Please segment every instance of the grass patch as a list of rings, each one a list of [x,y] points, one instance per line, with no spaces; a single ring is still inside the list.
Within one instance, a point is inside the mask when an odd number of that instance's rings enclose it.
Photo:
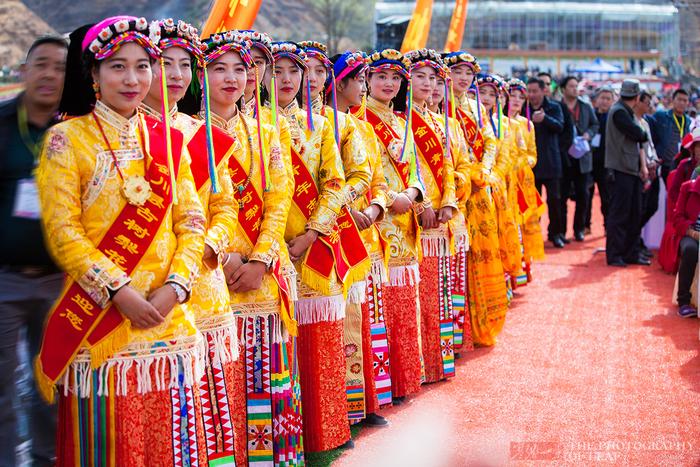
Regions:
[[[343,452],[343,449],[332,449],[334,450],[324,451],[316,453],[305,453],[305,462],[308,467],[330,467],[333,462],[340,457]],[[350,427],[352,439],[353,437],[354,439],[361,430],[362,424],[357,424]]]

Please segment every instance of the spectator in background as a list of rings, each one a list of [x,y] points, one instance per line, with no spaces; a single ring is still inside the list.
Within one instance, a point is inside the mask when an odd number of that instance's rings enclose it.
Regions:
[[[546,199],[549,214],[548,238],[556,248],[564,248],[564,243],[561,233],[565,224],[561,216],[561,192],[562,164],[558,139],[563,127],[563,117],[559,105],[545,97],[545,82],[538,78],[530,78],[527,85],[531,119],[534,125],[538,159],[534,169],[536,187],[542,194],[542,186],[546,187],[547,193]]]
[[[608,182],[610,190],[610,205],[607,220],[606,255],[608,266],[624,267],[628,264],[651,265],[649,259],[640,255],[641,209],[642,180],[647,178],[646,165],[641,164],[640,145],[648,140],[647,134],[635,119],[633,109],[639,100],[640,89],[638,80],[625,80],[621,85],[620,99],[612,108],[606,124],[606,145],[605,166],[608,171]]]
[[[645,163],[648,174],[648,178],[644,182],[642,197],[642,202],[641,227],[643,228],[655,214],[658,209],[659,195],[660,191],[659,172],[661,162],[657,155],[651,135],[650,127],[647,120],[653,112],[651,105],[652,97],[650,93],[646,91],[641,91],[638,103],[634,109],[636,119],[647,135],[648,140],[640,146],[645,156],[641,163]],[[652,254],[641,239],[641,255],[651,258]]]
[[[569,165],[568,151],[573,142],[573,120],[568,108],[564,103],[555,98],[552,78],[550,74],[545,72],[540,72],[537,77],[542,79],[545,84],[545,96],[550,102],[559,106],[563,117],[563,128],[561,132],[558,136],[559,150],[561,161],[563,174],[568,172]],[[563,203],[570,198],[575,201],[575,195],[572,195],[572,183],[566,183],[560,187],[560,195]],[[564,244],[571,243],[566,237],[566,229],[567,219],[565,213],[561,212],[562,216],[561,230],[558,234]]]
[[[690,291],[698,262],[698,246],[700,239],[700,179],[696,178],[684,183],[681,188],[679,197],[673,213],[673,225],[676,237],[680,238],[679,247],[679,260],[677,301],[679,306],[678,315],[684,318],[697,316],[697,309],[690,304],[692,295]]]
[[[673,92],[671,106],[669,110],[657,111],[649,121],[652,133],[653,140],[658,154],[662,162],[661,173],[665,185],[667,185],[668,174],[675,168],[673,163],[675,155],[680,151],[680,145],[683,138],[689,131],[692,118],[687,114],[687,110],[689,103],[689,95],[687,91],[681,88]]]
[[[18,365],[17,346],[21,330],[25,328],[32,363],[38,352],[45,318],[61,290],[63,277],[51,259],[44,245],[39,216],[39,207],[33,172],[37,165],[44,132],[54,123],[63,87],[67,48],[66,41],[57,37],[44,37],[35,41],[29,50],[21,71],[25,90],[19,96],[0,105],[0,248],[0,465],[14,465],[17,436],[17,419],[13,406],[16,397],[15,370]],[[34,389],[30,414],[33,465],[52,465],[55,449],[55,436],[56,420],[55,409],[46,405]]]
[[[567,76],[562,81],[560,86],[563,96],[562,103],[567,109],[572,118],[573,127],[575,131],[575,135],[588,143],[589,150],[582,154],[576,151],[567,150],[563,157],[568,161],[563,167],[563,188],[574,186],[575,213],[573,225],[574,237],[576,241],[583,241],[586,217],[588,209],[589,190],[592,169],[592,153],[590,149],[590,143],[598,132],[599,124],[593,107],[579,96],[578,90],[579,84],[578,79],[573,76]],[[562,196],[562,216],[564,229],[563,233],[565,237],[567,226],[568,200],[566,196]]]
[[[591,226],[592,204],[595,188],[597,184],[601,205],[601,210],[605,226],[609,203],[609,194],[606,181],[605,158],[605,132],[608,114],[615,100],[615,95],[613,89],[608,86],[603,86],[595,92],[593,101],[595,109],[595,115],[599,122],[598,135],[594,137],[591,143],[592,149],[592,183],[590,184],[585,227],[585,233],[591,234]]]

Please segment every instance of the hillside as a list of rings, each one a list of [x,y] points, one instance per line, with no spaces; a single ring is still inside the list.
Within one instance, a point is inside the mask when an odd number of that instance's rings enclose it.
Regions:
[[[127,13],[136,16],[143,16],[149,19],[169,17],[185,19],[200,27],[207,15],[211,4],[211,0],[163,0],[156,2],[152,0],[129,0],[125,2],[117,2],[110,0],[22,0],[29,8],[43,17],[46,22],[60,32],[69,32],[84,24],[97,21],[108,16]],[[262,4],[255,27],[267,31],[274,31],[275,39],[295,39],[311,37],[318,37],[318,31],[322,30],[321,16],[313,12],[303,0],[264,0]]]
[[[15,65],[22,62],[31,43],[39,36],[49,34],[55,34],[55,30],[29,9],[19,0],[1,0],[0,5],[0,66]]]

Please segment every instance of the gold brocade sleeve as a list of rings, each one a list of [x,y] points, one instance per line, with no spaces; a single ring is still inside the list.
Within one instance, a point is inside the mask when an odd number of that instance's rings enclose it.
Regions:
[[[522,133],[525,141],[526,146],[527,158],[528,165],[532,168],[536,165],[538,157],[536,144],[535,135],[534,125],[525,118],[523,117],[519,117],[524,123],[523,125],[524,129]]]
[[[264,209],[258,238],[249,259],[259,261],[268,264],[279,257],[280,249],[280,241],[284,236],[287,218],[291,203],[290,191],[289,168],[292,164],[286,162],[276,129],[268,125],[264,125],[262,133],[268,153],[268,169],[270,178],[267,182],[267,190],[262,193]],[[289,129],[287,125],[287,138],[289,138]]]
[[[451,150],[454,166],[455,196],[460,204],[466,201],[471,193],[471,172],[473,169],[473,155],[459,124],[455,119],[449,118],[451,145]]]
[[[89,177],[81,173],[80,154],[74,150],[75,142],[82,137],[77,119],[54,126],[48,130],[40,158],[40,162],[37,172],[37,183],[42,213],[45,241],[47,247],[57,265],[90,294],[100,306],[105,306],[109,300],[108,287],[116,288],[129,282],[130,278],[115,264],[96,247],[92,240],[88,238],[82,223],[82,182]]]
[[[343,196],[343,191],[345,184],[345,176],[341,158],[336,144],[331,126],[325,119],[319,121],[322,126],[321,133],[320,162],[318,173],[318,184],[319,194],[318,201],[306,225],[306,229],[312,229],[324,235],[330,234],[340,210],[345,203]]]
[[[504,116],[502,119],[502,127],[504,134],[498,151],[496,164],[493,170],[501,179],[505,179],[512,171],[515,168],[520,152],[517,142],[517,135],[518,137],[517,126],[510,119]]]
[[[367,153],[368,167],[371,173],[370,189],[371,199],[371,204],[377,205],[382,210],[378,220],[382,219],[389,203],[388,192],[388,187],[384,173],[381,157],[381,150],[376,136],[372,127],[369,123],[355,119],[355,123],[362,141],[362,146]],[[360,210],[365,208],[368,204],[366,196],[360,196],[354,203],[355,208]]]
[[[176,182],[178,203],[172,206],[173,232],[177,240],[177,246],[170,267],[166,282],[173,282],[183,286],[189,293],[192,284],[198,275],[204,248],[206,219],[195,186],[190,167],[191,160],[187,149],[183,146],[178,176]]]
[[[290,186],[293,184],[294,176],[291,160],[291,135],[289,123],[286,117],[278,114],[277,118],[278,124],[276,131],[278,135],[279,143],[284,164],[287,169],[287,180]]]
[[[363,143],[363,139],[352,117],[346,114],[339,113],[340,124],[342,129],[340,137],[340,154],[342,159],[345,176],[345,186],[343,193],[344,200],[346,205],[351,205],[355,199],[365,194],[370,186],[371,176],[366,146]],[[330,110],[330,118],[332,118],[332,110]]]
[[[238,203],[234,201],[234,191],[230,175],[227,164],[228,158],[226,156],[217,169],[217,174],[220,187],[219,193],[209,193],[208,206],[208,227],[205,239],[205,244],[210,246],[218,256],[228,249],[230,241],[236,229],[238,212]],[[205,188],[211,190],[210,185]]]

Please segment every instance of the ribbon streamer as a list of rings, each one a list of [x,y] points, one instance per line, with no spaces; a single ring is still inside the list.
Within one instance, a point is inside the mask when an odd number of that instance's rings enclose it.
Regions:
[[[212,128],[208,77],[206,65],[203,69],[204,78],[203,83],[204,108],[205,114],[205,120],[207,140],[207,149],[209,173],[212,187],[212,193],[218,194],[220,189],[216,172],[216,167],[214,155]]]
[[[161,110],[162,116],[162,120],[164,127],[164,137],[167,156],[169,174],[172,193],[172,201],[174,205],[178,205],[175,172],[172,151],[172,145],[170,129],[169,109],[167,83],[165,68],[165,63],[163,58],[160,59],[161,77],[161,95],[162,105]]]

